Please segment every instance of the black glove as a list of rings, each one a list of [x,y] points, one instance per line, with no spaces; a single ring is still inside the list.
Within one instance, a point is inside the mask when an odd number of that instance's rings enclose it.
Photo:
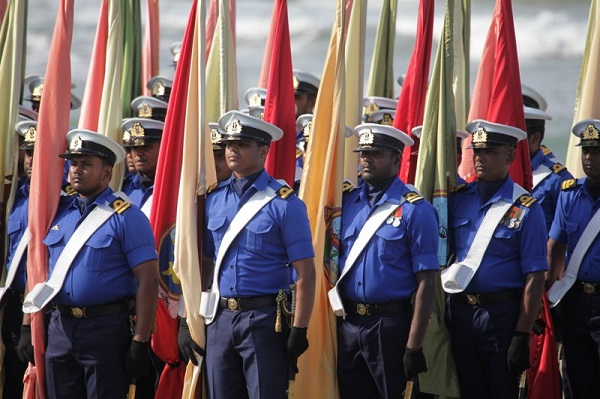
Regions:
[[[515,331],[509,348],[507,358],[508,368],[511,373],[520,374],[530,367],[530,361],[529,340],[530,336],[529,332],[523,332]]]
[[[21,333],[17,348],[17,353],[19,358],[24,364],[29,362],[35,365],[34,350],[32,345],[31,330],[31,325],[21,325]]]
[[[422,348],[414,350],[407,349],[406,347],[403,359],[403,363],[405,374],[408,379],[415,377],[420,373],[428,371],[425,359]]]
[[[150,348],[149,342],[143,342],[132,340],[131,345],[126,355],[126,369],[130,377],[137,378],[145,375],[149,372],[150,358],[149,354]]]
[[[195,355],[195,353],[199,354],[200,356],[205,357],[205,351],[192,339],[186,319],[187,318],[181,318],[179,327],[178,336],[178,344],[182,357],[187,364],[190,360],[196,367],[198,365],[198,361]]]
[[[298,327],[291,327],[291,329],[287,344],[288,359],[290,363],[291,371],[298,374],[297,361],[298,357],[306,351],[309,346],[309,343],[307,337],[307,327],[302,328]]]

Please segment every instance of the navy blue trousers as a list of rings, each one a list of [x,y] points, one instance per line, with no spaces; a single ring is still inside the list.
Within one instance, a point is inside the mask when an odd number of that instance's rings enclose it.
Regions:
[[[561,303],[562,326],[562,339],[566,364],[566,370],[574,398],[591,398],[600,396],[600,295],[590,295],[579,292],[575,289],[571,289],[563,299]]]
[[[47,389],[49,398],[86,398],[90,399],[103,398],[124,398],[127,392],[128,383],[125,368],[125,354],[131,344],[131,335],[129,325],[129,315],[127,311],[109,315],[78,319],[62,315],[55,309],[51,314],[48,329],[48,342],[45,360]]]
[[[357,315],[347,315],[346,319],[338,318],[338,363],[337,368],[338,382],[341,398],[401,398],[406,385],[406,379],[403,364],[403,359],[411,323],[411,314],[409,309],[401,312],[378,315],[361,316]]]
[[[4,296],[5,304],[2,328],[2,337],[6,350],[4,358],[5,382],[4,387],[4,398],[21,398],[23,391],[23,379],[27,364],[21,361],[17,354],[17,348],[21,333],[20,334],[23,317],[22,306],[22,302],[19,294],[12,291],[8,290]]]
[[[279,333],[275,332],[276,308],[272,306],[240,311],[232,311],[225,309],[219,309],[214,321],[207,328],[206,360],[209,395],[211,399],[234,399],[285,398],[288,384],[289,364],[287,357],[286,341],[287,331],[285,320],[283,322],[283,332]]]
[[[515,330],[520,308],[520,299],[514,299],[483,305],[470,305],[455,296],[449,295],[447,302],[447,322],[450,333],[452,350],[456,365],[462,399],[479,399],[483,398],[498,399],[513,399],[518,397],[518,375],[508,372],[507,353]]]

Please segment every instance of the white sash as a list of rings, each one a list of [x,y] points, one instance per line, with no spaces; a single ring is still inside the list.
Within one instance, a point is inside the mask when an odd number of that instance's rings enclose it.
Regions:
[[[34,313],[45,307],[61,289],[67,274],[75,258],[83,246],[98,228],[102,225],[115,213],[114,209],[107,205],[97,205],[84,220],[75,231],[65,246],[56,262],[56,264],[50,277],[46,282],[36,284],[32,290],[25,298],[23,305],[23,313]],[[119,197],[121,193],[114,193],[115,196]],[[125,200],[124,195],[121,199]]]
[[[266,191],[257,191],[238,211],[226,231],[219,247],[214,267],[212,285],[209,290],[202,292],[199,312],[205,319],[206,324],[212,323],[216,314],[220,296],[218,277],[221,264],[228,249],[236,237],[253,217],[266,205],[277,196],[276,192],[271,188],[267,186]]]
[[[496,228],[503,216],[520,196],[527,193],[522,187],[515,183],[513,187],[512,202],[507,202],[502,200],[495,202],[486,213],[482,222],[476,233],[475,237],[464,260],[453,264],[449,267],[441,272],[441,278],[443,289],[448,293],[460,293],[465,289],[477,271],[479,267]]]
[[[23,234],[18,244],[12,259],[10,265],[4,287],[0,287],[0,303],[5,293],[10,287],[15,278],[18,267],[24,254],[28,244],[32,236],[30,230],[27,228]]]
[[[600,210],[597,210],[592,218],[587,225],[575,247],[568,264],[566,272],[563,278],[554,282],[552,286],[547,292],[551,307],[556,306],[573,285],[576,281],[579,269],[583,258],[600,231]]]
[[[141,211],[146,215],[149,220],[150,218],[150,217],[153,201],[153,192],[146,200],[141,208]]]
[[[534,190],[536,186],[540,183],[548,176],[553,173],[550,168],[542,164],[542,165],[538,166],[534,172],[533,170],[533,176],[532,178]]]

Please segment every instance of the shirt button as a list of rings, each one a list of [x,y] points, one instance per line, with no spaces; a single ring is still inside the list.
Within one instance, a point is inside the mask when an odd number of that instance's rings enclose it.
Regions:
[[[358,286],[361,286],[363,284],[360,282],[358,282]]]
[[[230,291],[233,291],[234,290],[233,287],[230,287]]]
[[[233,269],[234,267],[234,265],[230,265],[230,269]]]

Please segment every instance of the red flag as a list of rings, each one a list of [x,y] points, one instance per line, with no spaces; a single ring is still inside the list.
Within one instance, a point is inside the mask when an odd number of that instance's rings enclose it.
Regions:
[[[29,291],[37,284],[45,281],[48,275],[48,264],[47,249],[42,242],[54,218],[59,201],[62,179],[64,162],[58,155],[66,150],[65,136],[69,128],[71,78],[70,54],[73,30],[74,0],[61,0],[49,53],[47,68],[45,76],[43,100],[40,107],[37,131],[36,146],[38,150],[34,152],[33,169],[30,186],[29,209],[29,226],[32,236],[28,249],[27,273]],[[45,342],[44,312],[32,314],[31,326],[36,365],[36,374],[35,398],[45,398],[45,371],[44,366]],[[32,393],[31,384],[24,391]]]
[[[472,98],[469,120],[484,119],[492,122],[504,124],[526,130],[524,115],[519,67],[511,0],[497,0],[491,24],[484,48]],[[509,173],[514,182],[522,186],[529,192],[532,188],[532,173],[528,146],[527,141],[523,140],[517,146],[516,160],[511,164]],[[466,149],[472,141],[468,137],[463,143],[463,153],[462,162],[459,168],[459,174],[468,181],[473,181],[476,177],[473,166],[472,149]]]
[[[402,161],[400,166],[399,177],[406,183],[414,184],[419,144],[419,139],[412,135],[411,129],[422,124],[424,113],[431,54],[434,16],[434,0],[421,0],[419,7],[416,40],[412,56],[409,64],[400,95],[393,124],[393,126],[406,133],[415,141],[414,145],[404,149]]]
[[[268,34],[264,52],[263,57],[261,70],[258,82],[258,87],[263,88],[267,86],[269,75],[269,71],[273,49],[273,39],[278,16],[278,9],[276,3],[274,5],[270,22],[270,29]]]
[[[265,168],[270,175],[277,179],[284,179],[289,186],[293,187],[295,176],[295,103],[290,42],[287,7],[287,0],[277,0],[275,5],[277,16],[273,39],[273,52],[270,65],[264,116],[264,120],[278,126],[284,133],[282,138],[272,144],[267,156]]]
[[[560,376],[558,362],[558,356],[554,332],[554,328],[546,294],[543,294],[543,308],[541,312],[542,320],[546,326],[540,335],[531,334],[530,341],[530,367],[527,372],[528,399],[558,399],[562,397],[560,385]]]
[[[175,74],[163,132],[154,186],[153,203],[150,219],[157,245],[160,271],[160,294],[161,300],[157,309],[157,330],[152,339],[152,348],[159,358],[167,363],[160,378],[156,396],[162,398],[180,398],[183,390],[183,378],[186,365],[180,362],[177,340],[178,325],[172,311],[177,310],[181,288],[172,269],[174,250],[174,239],[177,202],[182,164],[183,138],[190,67],[191,48],[194,32],[197,2],[193,2]]]

